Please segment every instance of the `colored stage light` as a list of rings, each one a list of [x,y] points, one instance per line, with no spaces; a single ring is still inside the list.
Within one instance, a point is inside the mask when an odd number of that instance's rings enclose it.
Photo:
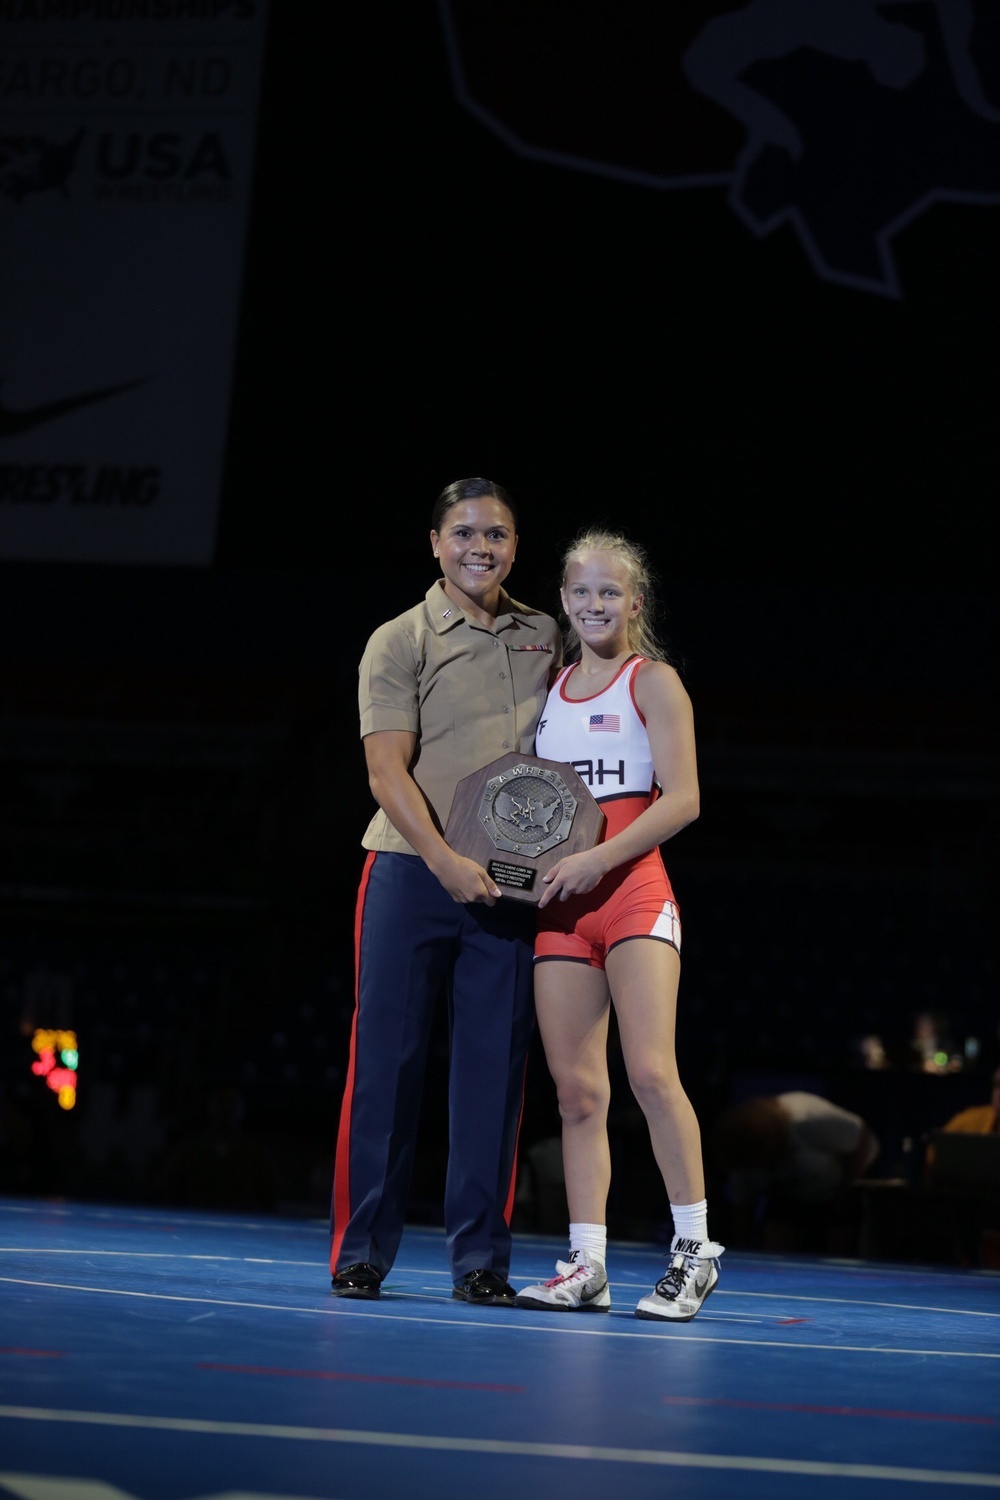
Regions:
[[[60,1107],[66,1110],[75,1108],[79,1059],[78,1043],[75,1031],[45,1028],[36,1028],[32,1038],[32,1048],[39,1055],[31,1065],[32,1074],[45,1078],[46,1086],[56,1093]],[[57,1054],[62,1066],[56,1065]]]

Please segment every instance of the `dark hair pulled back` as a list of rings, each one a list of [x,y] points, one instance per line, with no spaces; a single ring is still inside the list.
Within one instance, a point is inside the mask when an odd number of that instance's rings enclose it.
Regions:
[[[517,515],[509,494],[501,485],[483,477],[473,477],[456,481],[446,487],[437,498],[432,511],[431,530],[440,533],[446,514],[457,504],[463,501],[481,498],[494,498],[507,508],[517,530]]]

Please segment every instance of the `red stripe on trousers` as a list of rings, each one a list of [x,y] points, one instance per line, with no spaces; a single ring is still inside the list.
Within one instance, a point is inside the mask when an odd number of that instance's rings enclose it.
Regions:
[[[334,1167],[333,1204],[333,1234],[330,1259],[331,1273],[336,1271],[341,1246],[351,1212],[349,1171],[350,1149],[350,1124],[355,1076],[356,1042],[359,996],[361,931],[365,897],[371,868],[375,858],[375,851],[370,851],[364,864],[356,905],[354,938],[355,976],[355,1005],[350,1044],[347,1074],[340,1119]]]
[[[518,1119],[517,1132],[507,1196],[503,1213],[504,1219],[508,1227],[510,1226],[515,1202],[519,1143],[524,1111],[527,1062],[526,1058],[524,1072],[522,1076],[522,1088]]]

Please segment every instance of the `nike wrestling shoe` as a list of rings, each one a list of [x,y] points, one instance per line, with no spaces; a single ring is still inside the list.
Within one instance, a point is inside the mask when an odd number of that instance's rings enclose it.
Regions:
[[[572,1251],[567,1261],[556,1261],[557,1276],[543,1283],[528,1287],[518,1293],[515,1302],[516,1307],[543,1310],[587,1311],[607,1312],[612,1304],[605,1266],[597,1259],[588,1259],[586,1250]]]
[[[640,1300],[636,1308],[636,1317],[680,1322],[692,1320],[719,1281],[719,1258],[725,1247],[713,1241],[696,1241],[675,1235],[671,1248],[671,1259],[666,1274],[657,1282],[653,1292]]]

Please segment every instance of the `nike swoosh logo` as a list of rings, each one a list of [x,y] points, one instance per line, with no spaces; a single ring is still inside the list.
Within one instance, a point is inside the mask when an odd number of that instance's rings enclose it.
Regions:
[[[63,416],[84,406],[108,399],[145,383],[145,379],[139,379],[42,404],[29,409],[13,410],[6,407],[0,398],[0,439],[19,435]]]
[[[709,1283],[709,1277],[705,1275],[696,1278],[695,1285],[695,1292],[698,1297],[703,1295]]]
[[[607,1284],[606,1281],[589,1290],[585,1289],[581,1295],[581,1301],[586,1302],[594,1299],[603,1291]]]

